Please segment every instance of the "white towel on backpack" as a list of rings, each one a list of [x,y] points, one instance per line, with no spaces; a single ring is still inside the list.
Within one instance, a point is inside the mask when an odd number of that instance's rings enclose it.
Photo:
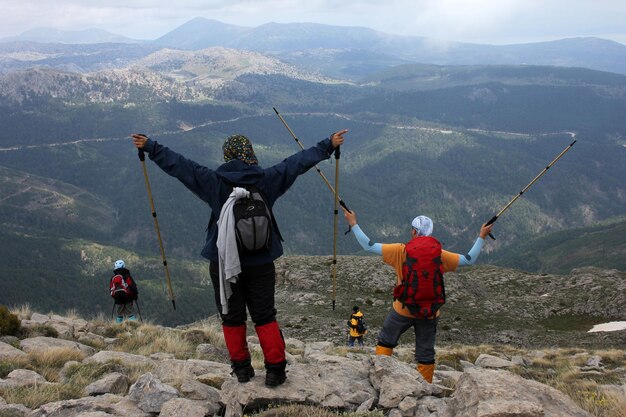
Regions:
[[[248,197],[250,192],[243,188],[235,187],[222,207],[219,218],[217,222],[218,234],[216,245],[218,250],[219,280],[220,286],[219,290],[222,309],[222,314],[228,314],[228,300],[232,294],[230,284],[237,282],[238,276],[241,272],[241,266],[236,239],[233,208],[235,201],[241,198]]]

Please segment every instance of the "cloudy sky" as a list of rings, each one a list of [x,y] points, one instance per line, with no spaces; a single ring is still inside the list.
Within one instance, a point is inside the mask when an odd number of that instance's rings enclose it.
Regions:
[[[243,26],[256,26],[270,22],[313,22],[345,26],[364,26],[392,34],[425,36],[447,40],[499,44],[550,40],[579,36],[595,36],[614,40],[626,44],[626,0],[307,0],[53,0],[0,0],[0,37],[14,36],[32,28],[43,27],[67,30],[99,28],[118,34],[139,39],[155,39],[191,19],[198,16]]]

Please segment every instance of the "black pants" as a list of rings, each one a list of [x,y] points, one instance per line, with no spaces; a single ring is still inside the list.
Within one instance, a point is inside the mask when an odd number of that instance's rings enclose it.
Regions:
[[[273,262],[256,266],[243,267],[236,283],[231,284],[232,294],[228,301],[228,314],[222,314],[219,286],[219,267],[217,262],[210,262],[210,274],[214,289],[216,305],[225,326],[239,326],[245,324],[247,319],[246,306],[250,314],[252,320],[257,327],[275,321],[276,312],[275,307],[275,268]]]

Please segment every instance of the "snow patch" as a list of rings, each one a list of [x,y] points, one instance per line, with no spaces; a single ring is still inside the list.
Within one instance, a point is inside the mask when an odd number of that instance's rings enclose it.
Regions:
[[[591,329],[587,332],[604,332],[613,331],[626,330],[626,321],[616,321],[614,322],[610,322],[596,325]]]

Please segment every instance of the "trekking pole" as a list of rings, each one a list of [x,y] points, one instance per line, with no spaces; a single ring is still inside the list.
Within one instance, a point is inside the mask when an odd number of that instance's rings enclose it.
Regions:
[[[349,212],[351,213],[346,204],[335,191],[335,189],[330,183],[327,178],[317,165],[314,166],[316,170],[328,187],[332,193],[336,195],[338,200],[338,203]],[[304,150],[304,147],[297,137],[287,124],[284,119],[274,106],[273,109],[283,124],[292,136],[301,149]],[[337,160],[338,158],[337,153],[335,153]]]
[[[143,149],[138,149],[138,156],[141,162],[150,204],[153,218],[160,248],[162,262],[165,270],[166,280],[168,288],[169,299],[171,300],[174,310],[176,310],[175,298],[172,287],[171,280],[165,254],[164,247],[162,241],[156,212],[146,167],[145,160],[145,154]]]
[[[335,157],[335,172],[334,215],[333,238],[333,250],[332,273],[333,284],[332,291],[332,307],[333,311],[335,310],[336,298],[337,272],[336,274],[337,260],[337,238],[338,216],[338,211],[339,197],[338,193],[339,179],[339,168],[340,150],[340,146],[337,146],[334,151]]]
[[[486,227],[496,222],[500,215],[501,215],[525,192],[543,175],[549,170],[551,166],[555,164],[566,152],[570,150],[577,141],[576,139],[568,146],[555,158],[525,187],[506,205],[494,216],[486,223]],[[490,232],[489,236],[495,240],[495,238]]]
[[[138,296],[135,300],[135,303],[137,307],[137,309],[139,316],[141,322],[143,323],[143,320],[140,307],[139,305]]]
[[[114,313],[116,304],[115,305],[115,301],[114,303],[111,311],[111,320],[113,320]]]

